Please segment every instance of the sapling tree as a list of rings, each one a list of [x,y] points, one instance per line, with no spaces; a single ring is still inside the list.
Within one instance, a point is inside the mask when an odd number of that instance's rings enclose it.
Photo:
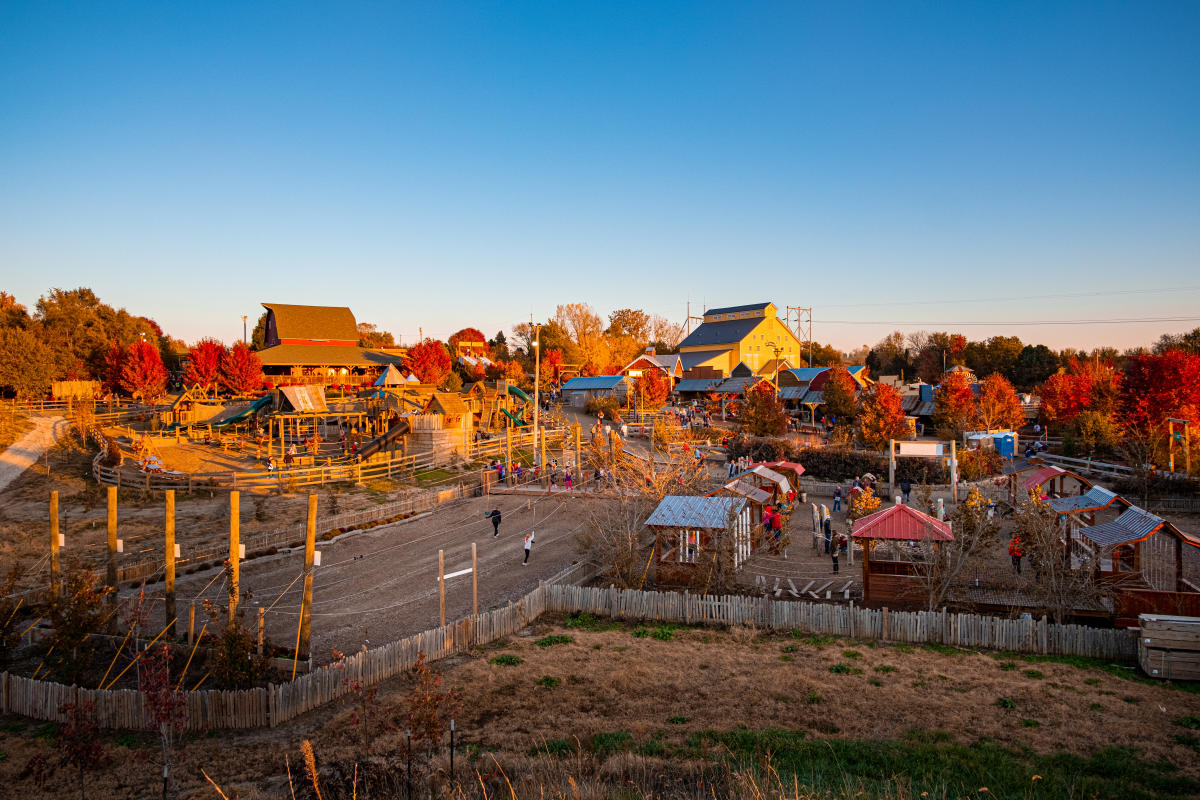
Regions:
[[[458,711],[462,701],[461,693],[456,690],[445,690],[441,687],[442,673],[428,665],[424,652],[420,652],[412,671],[416,682],[406,701],[406,725],[411,734],[413,749],[423,744],[430,756],[440,742],[443,735],[447,732],[450,722]]]
[[[100,631],[104,622],[104,602],[111,590],[101,586],[97,575],[89,569],[73,570],[61,585],[59,595],[52,604],[49,616],[53,628],[46,659],[47,665],[59,680],[68,684],[77,684],[90,663],[92,654],[99,645],[99,640],[91,635]]]
[[[86,774],[106,769],[111,760],[105,751],[99,729],[95,721],[94,702],[89,700],[81,702],[65,704],[59,709],[67,715],[67,720],[60,730],[58,738],[58,744],[60,764],[74,769],[77,775],[80,798],[85,800]]]
[[[915,543],[919,560],[923,562],[920,573],[924,584],[927,610],[933,611],[943,605],[950,594],[960,583],[968,567],[990,546],[995,544],[999,537],[999,525],[988,513],[989,500],[973,487],[966,499],[956,507],[950,516],[953,541],[936,541],[930,533]]]
[[[1096,579],[1099,557],[1097,550],[1084,542],[1072,543],[1065,529],[1060,525],[1057,515],[1041,497],[1035,493],[1022,503],[1015,516],[1014,535],[1018,537],[1033,569],[1035,581],[1024,588],[1035,598],[1036,604],[1058,623],[1063,623],[1077,609],[1093,610],[1101,606],[1104,590]]]
[[[155,648],[141,659],[142,665],[139,681],[139,688],[144,698],[148,727],[158,734],[162,752],[164,795],[174,797],[177,793],[177,786],[172,772],[177,737],[181,736],[185,729],[187,703],[186,694],[175,686],[170,673],[171,649],[165,644]]]

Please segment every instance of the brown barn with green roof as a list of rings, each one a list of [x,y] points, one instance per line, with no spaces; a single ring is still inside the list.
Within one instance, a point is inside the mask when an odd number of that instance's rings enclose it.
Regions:
[[[258,352],[265,374],[277,383],[371,383],[388,364],[402,365],[402,357],[359,347],[357,325],[354,315],[348,307],[336,307],[262,303],[267,312],[265,348]]]

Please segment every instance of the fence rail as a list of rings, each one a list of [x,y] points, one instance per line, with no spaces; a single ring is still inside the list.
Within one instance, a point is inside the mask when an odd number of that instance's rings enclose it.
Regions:
[[[1047,453],[1040,453],[1034,460],[1039,459],[1046,463],[1064,467],[1079,472],[1117,478],[1129,477],[1140,474],[1127,465],[1093,460],[1092,458],[1082,459]],[[1155,469],[1150,471],[1158,477],[1174,480],[1188,480],[1192,477],[1182,472],[1173,472]]]
[[[467,651],[471,647],[514,634],[546,612],[582,612],[632,620],[649,620],[687,624],[750,625],[770,630],[796,630],[806,633],[911,643],[936,643],[965,648],[983,648],[1042,654],[1083,656],[1136,664],[1138,642],[1132,631],[1052,624],[1045,619],[1011,619],[942,612],[894,612],[841,605],[773,600],[764,597],[714,596],[583,587],[563,582],[595,575],[594,568],[576,565],[537,587],[519,601],[357,654],[283,684],[242,691],[213,690],[187,693],[187,726],[189,730],[273,727],[348,694],[355,683],[368,687],[414,667],[421,652],[431,661]],[[147,720],[144,695],[134,690],[88,690],[1,673],[0,678],[0,713],[15,713],[41,720],[64,722],[63,703],[90,699],[96,704],[97,722],[102,728],[145,729]]]

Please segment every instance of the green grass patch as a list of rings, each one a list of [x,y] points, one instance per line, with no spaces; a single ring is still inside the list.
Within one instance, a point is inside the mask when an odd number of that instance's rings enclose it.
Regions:
[[[672,716],[667,719],[667,723],[674,725],[682,725],[688,723],[688,718],[684,716],[676,715],[677,716]]]
[[[1010,698],[1002,697],[997,699],[997,704],[1000,708],[1007,709],[1014,709],[1016,706],[1016,702]]]
[[[535,645],[543,648],[563,644],[569,644],[573,642],[572,636],[558,634],[560,635],[548,635],[534,642]]]
[[[520,657],[512,654],[501,654],[489,660],[490,664],[501,666],[516,666],[524,662]]]
[[[544,676],[536,682],[536,684],[545,688],[557,688],[561,683],[561,679],[553,676]]]
[[[1179,734],[1172,737],[1174,742],[1183,746],[1188,747],[1200,754],[1200,737],[1184,734]]]
[[[1131,704],[1136,704],[1141,702],[1141,698],[1134,696],[1126,696],[1121,699],[1125,702]]]
[[[674,633],[678,626],[668,624],[649,628],[643,625],[637,626],[631,634],[637,638],[652,638],[659,641],[672,641],[674,637]]]
[[[843,658],[851,659],[853,660],[862,658],[862,652],[855,650],[846,650],[842,652]]]
[[[784,786],[789,786],[793,774],[799,778],[801,787],[817,796],[896,798],[896,775],[905,777],[902,797],[997,797],[1028,798],[1086,797],[1101,800],[1182,800],[1200,793],[1200,781],[1178,775],[1176,766],[1149,760],[1133,748],[1110,748],[1086,757],[1063,753],[1043,755],[985,740],[959,745],[946,736],[915,731],[898,741],[811,739],[802,731],[739,728],[731,731],[706,731],[690,738],[688,744],[696,753],[712,747],[727,748],[727,759],[734,767],[761,771],[767,753]]]
[[[875,666],[874,671],[877,673],[885,674],[895,672],[896,668],[892,666],[888,665]]]
[[[1103,684],[1103,679],[1097,678],[1087,678],[1083,681],[1085,685],[1094,686],[1098,686]]]
[[[632,749],[634,742],[630,731],[621,730],[616,732],[595,734],[592,738],[592,749],[599,755],[604,756]]]
[[[1025,718],[1021,720],[1022,726],[1028,728],[1036,728],[1040,727],[1040,722],[1035,719]]]
[[[439,468],[435,468],[427,470],[419,471],[414,473],[414,477],[421,485],[428,485],[445,481],[455,477],[455,473]]]
[[[592,632],[602,632],[619,629],[620,625],[614,622],[599,618],[594,615],[586,613],[571,613],[566,617],[565,626],[570,629],[577,629]]]
[[[1099,703],[1094,702],[1089,705],[1089,710],[1096,711],[1103,711],[1105,707]]]
[[[834,665],[829,668],[829,672],[836,674],[862,674],[863,670],[859,668],[855,668],[848,664],[839,663]]]
[[[933,652],[945,655],[955,655],[962,654],[967,651],[943,644],[930,642],[922,645],[923,649]]]
[[[818,648],[836,643],[838,641],[837,637],[825,635],[811,634],[807,634],[803,633],[797,629],[791,629],[791,637],[804,643]]]
[[[574,743],[568,739],[553,739],[545,742],[529,751],[529,756],[546,756],[562,758],[570,755],[575,751]]]
[[[1176,719],[1175,723],[1187,729],[1196,730],[1200,730],[1200,716],[1188,715]]]
[[[824,702],[823,698],[814,690],[810,690],[806,698],[806,702],[811,705],[819,704]]]
[[[796,658],[790,654],[783,654],[778,657],[780,661],[787,662],[793,662]]]
[[[1022,654],[1004,651],[989,653],[992,658],[1019,661],[1030,663],[1060,663],[1088,670],[1099,670],[1128,681],[1186,692],[1200,694],[1200,681],[1166,681],[1150,678],[1141,674],[1136,667],[1114,663],[1109,660],[1079,656],[1059,655]]]
[[[796,644],[790,644],[781,648],[782,653],[793,653],[798,652],[799,648]]]
[[[1039,680],[1045,678],[1044,673],[1038,670],[1030,669],[1023,671],[1023,675],[1027,678],[1033,680]]]
[[[870,678],[868,681],[870,685],[878,687],[882,687],[883,683],[880,679],[876,678]]]

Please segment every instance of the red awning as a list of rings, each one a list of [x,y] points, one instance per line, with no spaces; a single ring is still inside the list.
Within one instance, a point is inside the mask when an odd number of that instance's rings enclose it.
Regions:
[[[1067,472],[1066,470],[1056,466],[1045,466],[1023,477],[1020,482],[1021,488],[1027,491]]]
[[[950,525],[906,505],[894,505],[856,521],[852,535],[854,539],[880,539],[912,541],[930,539],[936,541],[952,541],[953,537]]]

